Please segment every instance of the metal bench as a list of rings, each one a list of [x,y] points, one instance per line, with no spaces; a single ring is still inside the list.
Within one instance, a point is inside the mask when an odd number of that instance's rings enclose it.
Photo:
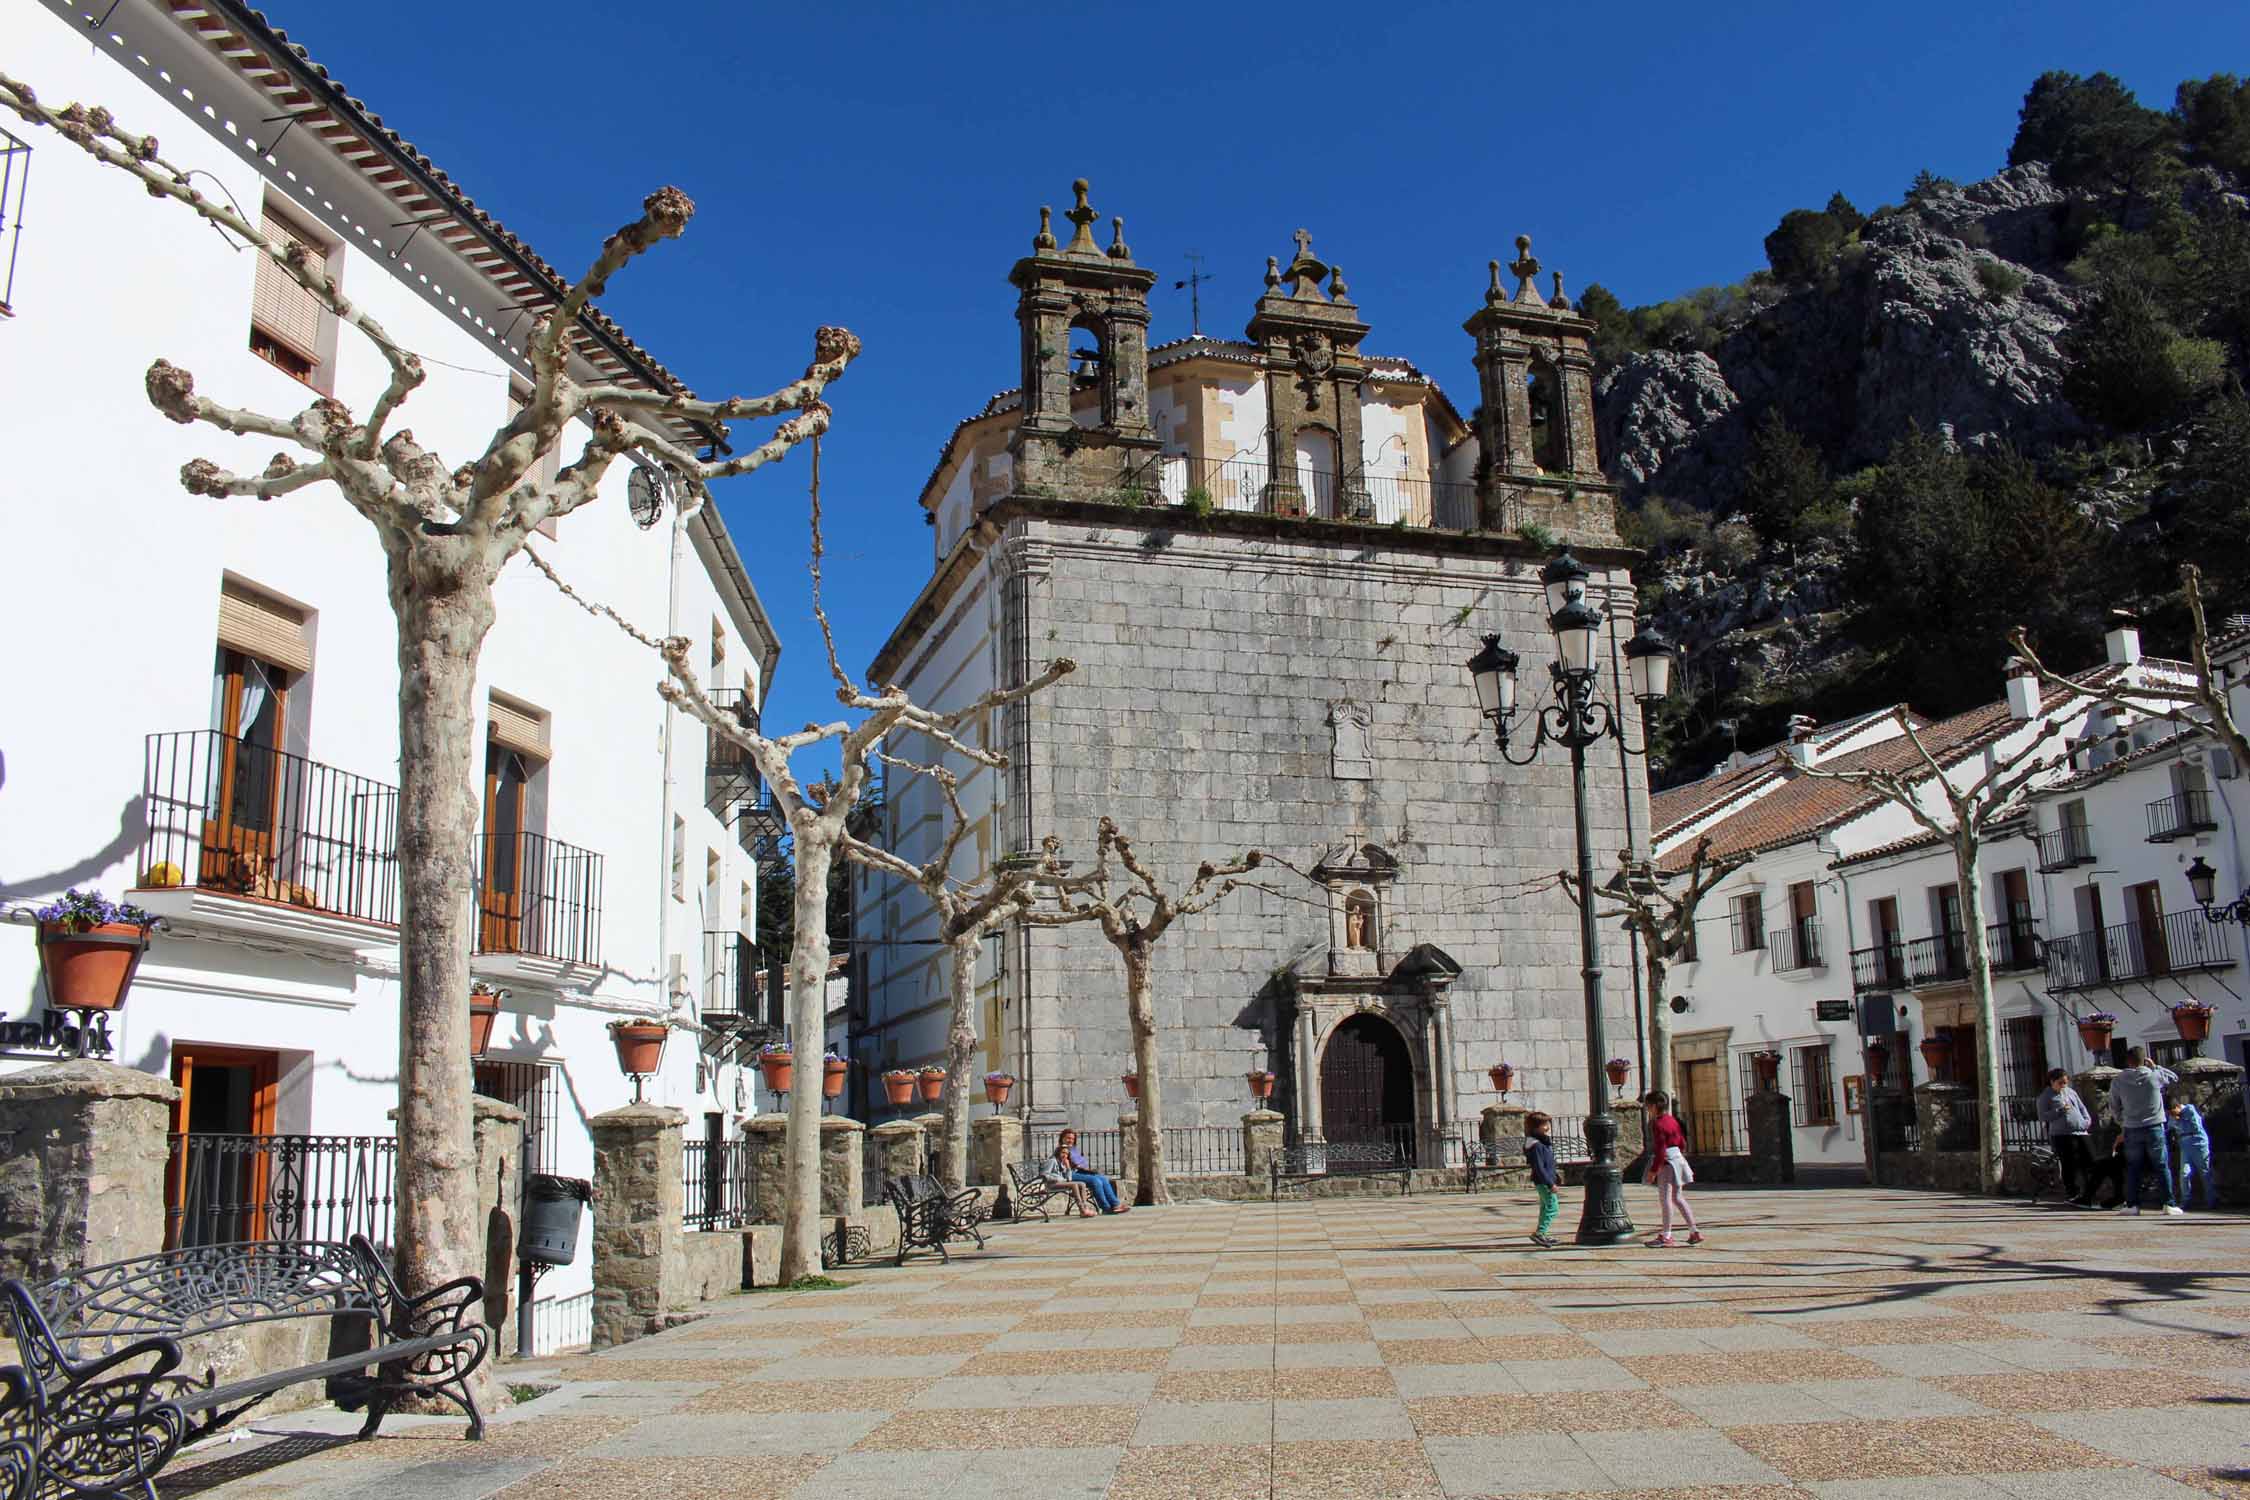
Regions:
[[[899,1222],[899,1246],[895,1263],[903,1265],[910,1252],[917,1249],[935,1249],[949,1263],[948,1240],[972,1238],[979,1249],[986,1248],[979,1226],[989,1215],[989,1208],[974,1189],[950,1194],[932,1177],[924,1176],[890,1178],[884,1186],[884,1198],[895,1209]]]
[[[1041,1159],[1012,1164],[1009,1168],[1011,1217],[1019,1221],[1030,1215],[1045,1221],[1050,1219],[1050,1205],[1058,1201],[1067,1210],[1073,1200],[1071,1184],[1051,1182],[1044,1177],[1048,1161]]]
[[[1522,1138],[1487,1145],[1482,1142],[1464,1143],[1464,1168],[1465,1192],[1475,1192],[1481,1182],[1488,1184],[1502,1181],[1505,1172],[1525,1166]]]
[[[0,1400],[0,1477],[6,1474],[10,1448],[30,1454],[30,1476],[19,1495],[45,1497],[134,1490],[154,1500],[153,1478],[181,1447],[214,1432],[282,1389],[319,1380],[344,1410],[367,1409],[360,1437],[373,1437],[390,1407],[409,1392],[441,1395],[468,1414],[471,1439],[482,1439],[485,1423],[466,1382],[490,1350],[491,1332],[482,1322],[482,1279],[462,1277],[412,1299],[403,1294],[374,1246],[356,1234],[349,1241],[255,1242],[192,1247],[95,1267],[35,1285],[0,1280],[0,1314],[26,1365],[13,1375],[21,1400]],[[181,1375],[184,1339],[287,1319],[332,1319],[331,1347],[365,1346],[327,1359],[220,1382],[213,1371]]]
[[[1278,1200],[1285,1184],[1304,1192],[1312,1179],[1330,1177],[1396,1175],[1400,1180],[1402,1196],[1411,1195],[1413,1163],[1410,1152],[1400,1143],[1391,1141],[1344,1141],[1286,1147],[1274,1153],[1270,1167],[1270,1194]]]

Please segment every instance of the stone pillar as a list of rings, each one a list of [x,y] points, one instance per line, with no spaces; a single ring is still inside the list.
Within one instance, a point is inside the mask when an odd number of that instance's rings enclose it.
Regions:
[[[869,1133],[869,1149],[873,1152],[879,1176],[886,1182],[892,1178],[922,1176],[929,1170],[925,1133],[919,1124],[910,1120],[894,1120],[874,1127]]]
[[[1616,1159],[1621,1169],[1630,1165],[1641,1157],[1645,1149],[1645,1117],[1639,1104],[1631,1100],[1619,1099],[1611,1103],[1610,1110],[1617,1132],[1615,1151]]]
[[[1432,1064],[1435,1085],[1434,1094],[1436,1117],[1433,1135],[1442,1139],[1457,1132],[1457,1101],[1452,1028],[1449,1002],[1441,996],[1430,1000]]]
[[[2106,1121],[2111,1085],[2120,1070],[2105,1064],[2098,1064],[2074,1076],[2072,1082],[2094,1123],[2089,1137],[2091,1150],[2097,1158],[2107,1153],[2114,1140],[2115,1127]]]
[[[1941,1143],[1953,1129],[1957,1105],[1967,1098],[1967,1090],[1961,1085],[1943,1082],[1930,1082],[1919,1086],[1914,1090],[1921,1152],[1925,1155],[1933,1155],[1941,1149]]]
[[[472,1096],[478,1200],[486,1223],[484,1277],[486,1323],[496,1331],[495,1362],[517,1350],[517,1250],[524,1191],[523,1170],[524,1111],[497,1099],[478,1094]]]
[[[685,1270],[682,1130],[687,1116],[676,1108],[636,1103],[604,1113],[588,1121],[594,1149],[592,1346],[598,1350],[660,1330]]]
[[[2173,1067],[2180,1081],[2171,1092],[2175,1098],[2193,1105],[2207,1121],[2238,1117],[2242,1108],[2241,1092],[2244,1084],[2244,1070],[2239,1066],[2215,1059],[2195,1056]]]
[[[1314,1018],[1310,1007],[1300,1002],[1296,1016],[1297,1041],[1294,1074],[1299,1144],[1316,1144],[1324,1139],[1319,1096],[1319,1071]]]
[[[1139,1131],[1139,1116],[1135,1113],[1121,1113],[1119,1117],[1121,1160],[1117,1186],[1121,1202],[1130,1205],[1137,1200],[1140,1158]]]
[[[164,1185],[172,1107],[180,1091],[163,1078],[114,1064],[75,1059],[0,1077],[0,1274],[35,1282],[114,1260],[156,1253],[163,1248],[166,1218]]]
[[[1763,1183],[1789,1183],[1794,1181],[1793,1132],[1790,1097],[1772,1087],[1752,1093],[1744,1103],[1748,1139],[1750,1181]]]
[[[1002,1114],[976,1118],[970,1122],[969,1185],[1006,1185],[1010,1182],[1008,1167],[1023,1160],[1025,1148],[1024,1124],[1020,1117]]]
[[[777,1113],[756,1115],[744,1123],[743,1132],[748,1159],[746,1168],[750,1187],[749,1223],[781,1225],[786,1197],[786,1116]]]
[[[857,1218],[862,1211],[863,1141],[865,1128],[861,1122],[844,1117],[829,1116],[820,1121],[821,1180],[819,1213],[825,1218]]]
[[[1487,1148],[1506,1147],[1519,1149],[1525,1135],[1524,1118],[1531,1111],[1523,1104],[1497,1103],[1485,1107],[1480,1116],[1480,1141]]]
[[[1241,1116],[1245,1176],[1255,1185],[1271,1181],[1271,1161],[1283,1149],[1286,1120],[1280,1113],[1258,1107]]]

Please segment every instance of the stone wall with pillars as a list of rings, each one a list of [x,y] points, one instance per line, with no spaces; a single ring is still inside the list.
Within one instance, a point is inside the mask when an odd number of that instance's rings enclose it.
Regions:
[[[589,1122],[594,1154],[592,1343],[597,1350],[661,1330],[686,1297],[682,1289],[686,1276],[682,1131],[686,1116],[675,1108],[638,1103],[594,1116]]]
[[[166,1215],[164,1185],[172,1107],[180,1092],[167,1081],[125,1066],[75,1059],[0,1077],[0,1274],[34,1282],[118,1259],[156,1253],[163,1248]]]
[[[1244,1174],[1255,1186],[1271,1181],[1271,1161],[1284,1149],[1286,1116],[1272,1110],[1255,1109],[1241,1116]]]
[[[485,1320],[496,1332],[495,1358],[512,1356],[517,1346],[517,1252],[523,1191],[524,1112],[498,1099],[472,1094],[478,1199],[486,1228],[483,1274]]]
[[[1784,1185],[1795,1180],[1793,1152],[1793,1128],[1790,1096],[1768,1086],[1753,1093],[1745,1101],[1744,1109],[1749,1156],[1748,1181]]]
[[[864,1163],[863,1150],[864,1124],[846,1117],[828,1116],[820,1121],[821,1175],[820,1215],[825,1219],[852,1218],[861,1213]]]
[[[1019,1116],[997,1114],[970,1121],[969,1185],[1006,1187],[1009,1182],[1008,1166],[1023,1161],[1025,1146],[1024,1122]]]
[[[869,1131],[865,1148],[874,1162],[877,1176],[885,1183],[893,1178],[919,1176],[928,1172],[928,1137],[921,1125],[911,1120],[894,1120],[875,1126]]]

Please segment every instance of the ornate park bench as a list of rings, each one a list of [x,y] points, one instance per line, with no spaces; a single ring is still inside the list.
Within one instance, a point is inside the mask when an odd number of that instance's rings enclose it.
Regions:
[[[441,1395],[468,1414],[471,1438],[482,1438],[484,1422],[466,1382],[489,1351],[491,1334],[482,1322],[483,1287],[480,1278],[464,1277],[415,1298],[405,1297],[372,1244],[358,1235],[347,1242],[256,1242],[192,1247],[100,1266],[32,1286],[13,1279],[0,1282],[0,1316],[26,1364],[8,1372],[21,1399],[0,1402],[0,1495],[5,1495],[10,1449],[28,1454],[28,1479],[15,1495],[44,1497],[133,1490],[154,1500],[153,1478],[182,1446],[216,1431],[281,1389],[319,1380],[344,1410],[367,1409],[360,1437],[374,1436],[391,1405],[409,1392]],[[183,1370],[183,1341],[295,1319],[329,1319],[332,1357],[227,1379]]]
[[[1067,1210],[1072,1201],[1070,1185],[1049,1181],[1044,1176],[1048,1163],[1044,1158],[1010,1165],[1011,1186],[1010,1191],[1011,1217],[1020,1220],[1033,1215],[1044,1221],[1050,1218],[1049,1204],[1057,1204]]]
[[[1397,1175],[1403,1196],[1411,1194],[1413,1164],[1411,1154],[1401,1142],[1382,1140],[1364,1141],[1344,1141],[1287,1147],[1273,1154],[1270,1168],[1272,1197],[1280,1198],[1285,1184],[1309,1196],[1308,1183],[1320,1177]]]
[[[889,1178],[884,1187],[884,1199],[895,1209],[899,1222],[899,1245],[896,1263],[903,1265],[909,1253],[916,1249],[934,1249],[948,1262],[947,1240],[972,1238],[980,1250],[986,1247],[979,1226],[991,1212],[981,1195],[972,1189],[950,1194],[931,1176]]]

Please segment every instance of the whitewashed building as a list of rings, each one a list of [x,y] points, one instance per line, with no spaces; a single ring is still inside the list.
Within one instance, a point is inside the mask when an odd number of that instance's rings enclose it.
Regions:
[[[168,918],[105,1036],[110,1057],[182,1085],[177,1131],[189,1139],[318,1136],[318,1179],[283,1185],[271,1151],[252,1172],[182,1146],[172,1184],[177,1234],[283,1233],[282,1186],[302,1194],[300,1233],[336,1228],[341,1213],[382,1213],[390,1172],[382,1140],[391,1133],[399,1024],[396,645],[378,544],[338,494],[315,488],[274,503],[189,497],[176,476],[196,456],[254,473],[271,447],[165,421],[142,395],[143,371],[161,355],[229,404],[292,413],[326,392],[363,411],[383,382],[379,357],[256,255],[51,135],[17,142],[33,163],[0,343],[0,410],[10,415],[0,474],[10,504],[0,580],[10,639],[0,825],[0,894],[19,912],[71,885],[127,896]],[[474,973],[508,995],[476,1084],[529,1112],[535,1167],[584,1176],[592,1164],[585,1119],[632,1097],[604,1029],[617,1016],[671,1015],[681,1022],[647,1096],[691,1112],[693,1135],[723,1135],[757,1101],[721,1030],[746,1010],[760,787],[656,696],[660,663],[519,561],[506,572],[480,670],[485,788]],[[565,280],[254,11],[218,0],[126,0],[115,6],[0,0],[10,70],[51,98],[103,103],[216,195],[314,247],[350,295],[425,360],[430,378],[402,414],[428,449],[458,460],[481,450],[527,380],[528,313],[559,298]],[[538,545],[564,578],[635,621],[694,637],[705,682],[754,715],[780,647],[733,543],[712,509],[681,522],[656,478],[619,464],[601,501],[564,518]],[[604,316],[590,314],[577,336],[579,378],[676,388],[677,380]],[[582,1341],[589,1249],[539,1286],[541,1346]],[[44,1003],[31,928],[0,927],[0,977],[10,1021],[38,1022]],[[53,1058],[18,1025],[0,1068]]]
[[[1741,1103],[1754,1086],[1751,1054],[1779,1050],[1799,1163],[1855,1164],[1865,1160],[1866,1037],[1882,1037],[1888,1086],[1922,1082],[1932,1075],[1920,1043],[1933,1035],[1951,1041],[1940,1076],[1971,1083],[1977,1066],[1977,1019],[1967,980],[1963,912],[1952,851],[1894,804],[1854,786],[1778,769],[1771,746],[1651,798],[1659,868],[1682,871],[1703,838],[1715,857],[1752,856],[1703,898],[1693,954],[1667,976],[1675,1032],[1673,1084],[1690,1128],[1718,1141],[1742,1140]],[[2017,675],[2002,700],[1932,724],[1916,718],[1917,732],[1953,780],[1973,779],[2048,723],[2058,723],[2050,753],[2069,756],[1986,842],[1981,861],[2004,1099],[2035,1095],[2049,1066],[2084,1066],[2074,1018],[2096,1008],[2119,1014],[2118,1041],[2148,1042],[2168,1056],[2180,1046],[2165,1007],[2192,993],[2219,1006],[2225,1030],[2250,1033],[2237,930],[2208,923],[2189,904],[2183,869],[2200,851],[2238,890],[2243,869],[2227,794],[2241,800],[2241,781],[2217,781],[2207,737],[2155,720],[2120,715]],[[1913,770],[1921,760],[1888,709],[1841,724],[1803,729],[1785,747],[1793,761],[1834,769]],[[2081,681],[2178,679],[2183,665],[2142,659],[2137,629],[2122,625],[2107,636],[2106,660]],[[2197,809],[2196,823],[2154,838],[2159,802]],[[2020,1107],[2008,1129],[2027,1138],[2037,1127]]]

